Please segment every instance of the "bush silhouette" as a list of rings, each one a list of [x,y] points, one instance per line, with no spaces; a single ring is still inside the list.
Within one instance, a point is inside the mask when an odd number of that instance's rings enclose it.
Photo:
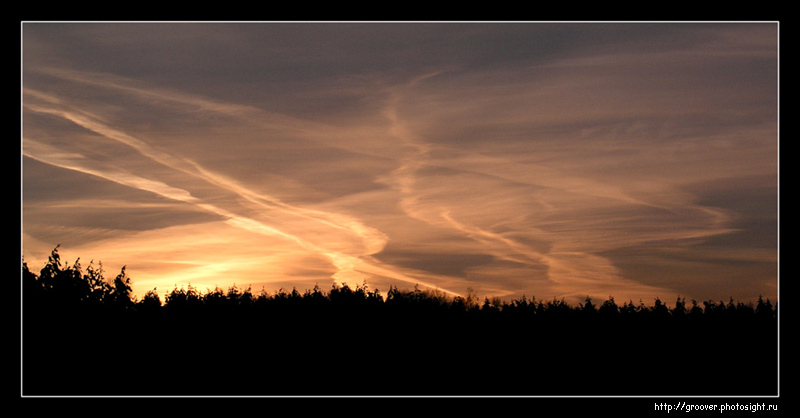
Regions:
[[[777,393],[777,305],[759,296],[757,303],[695,301],[689,310],[680,296],[672,309],[657,298],[651,306],[631,301],[618,305],[612,296],[597,306],[589,297],[575,307],[558,298],[546,301],[523,297],[509,302],[487,297],[481,302],[470,289],[466,297],[449,297],[441,291],[390,287],[385,297],[367,286],[332,285],[327,293],[317,285],[314,289],[252,293],[250,287],[206,290],[176,287],[162,299],[154,288],[138,300],[130,294],[132,281],[125,268],[109,283],[101,265],[62,262],[56,246],[37,276],[22,262],[23,306],[23,393],[34,395],[681,395],[756,395]],[[721,371],[733,369],[745,379],[725,379],[715,382],[689,378],[700,370]],[[653,369],[674,371],[644,382],[627,377],[629,372]],[[607,368],[620,369],[619,377],[609,376]],[[597,375],[586,374],[586,367],[596,367]],[[535,378],[518,379],[533,370]]]

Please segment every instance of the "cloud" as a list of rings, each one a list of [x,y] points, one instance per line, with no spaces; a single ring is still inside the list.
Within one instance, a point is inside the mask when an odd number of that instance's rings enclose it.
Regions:
[[[112,202],[131,204],[137,212],[126,212],[126,243],[137,248],[114,250],[168,269],[172,275],[205,283],[224,270],[237,277],[264,276],[253,282],[285,285],[330,280],[381,285],[417,283],[457,293],[469,288],[503,297],[519,295],[638,298],[713,291],[690,268],[717,265],[716,276],[734,273],[728,261],[748,263],[748,271],[775,278],[763,266],[776,252],[763,230],[778,227],[769,205],[744,206],[742,201],[777,201],[777,47],[773,25],[307,25],[250,25],[148,26],[165,37],[142,32],[142,27],[86,26],[27,27],[23,95],[24,157],[116,183],[102,201],[110,213],[124,214]],[[110,218],[91,224],[93,199],[58,195],[47,209],[33,209],[48,190],[41,166],[28,163],[27,218],[43,222],[46,214],[69,213],[75,227],[104,232]],[[120,52],[140,48],[142,61],[132,65]],[[46,239],[44,224],[35,225],[26,236]],[[153,194],[146,205],[124,187]],[[147,270],[146,283],[155,283],[157,269]],[[195,258],[180,248],[187,246],[206,258]],[[736,242],[741,235],[764,246]],[[158,257],[147,255],[147,248],[162,248]],[[102,243],[110,249],[121,245],[110,238]],[[745,282],[735,274],[729,288]]]
[[[288,204],[275,197],[253,191],[227,176],[214,172],[187,158],[177,156],[159,149],[143,140],[111,127],[102,121],[108,118],[94,116],[61,99],[31,91],[31,95],[37,98],[46,98],[48,102],[61,108],[26,105],[27,110],[59,117],[74,123],[103,137],[127,146],[156,164],[170,168],[180,173],[184,180],[191,178],[215,187],[239,200],[218,202],[195,196],[187,190],[177,188],[160,181],[148,179],[107,163],[93,161],[81,154],[63,151],[26,137],[24,155],[47,164],[103,178],[129,187],[154,193],[162,197],[190,204],[224,219],[224,223],[235,228],[270,237],[275,237],[294,245],[311,255],[328,259],[333,268],[332,278],[341,281],[353,281],[366,273],[412,283],[425,283],[409,277],[397,270],[385,267],[367,256],[382,251],[386,241],[386,235],[349,215]],[[70,77],[70,79],[84,81],[83,77]],[[226,105],[212,108],[227,110]],[[135,88],[137,95],[147,94]],[[105,83],[99,85],[109,89]]]

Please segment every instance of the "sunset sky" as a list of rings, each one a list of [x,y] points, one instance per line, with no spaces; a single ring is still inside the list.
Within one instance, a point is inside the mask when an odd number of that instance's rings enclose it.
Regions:
[[[458,296],[472,290],[481,297],[559,299],[582,303],[585,297],[652,303],[657,296],[671,305],[676,298],[754,301],[760,294],[775,300],[778,292],[778,23],[392,22],[284,22],[124,23],[22,22],[21,158],[22,256],[37,273],[56,244],[66,262],[101,263],[109,280],[125,265],[137,296],[155,288],[160,295],[190,285],[201,291],[250,286],[254,292],[364,284],[385,294],[390,286],[432,288]]]

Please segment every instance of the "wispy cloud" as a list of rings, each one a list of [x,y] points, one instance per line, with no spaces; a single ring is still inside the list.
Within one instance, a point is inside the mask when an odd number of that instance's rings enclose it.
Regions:
[[[417,278],[408,277],[398,269],[384,266],[367,256],[382,251],[387,239],[383,233],[346,214],[329,212],[287,204],[277,198],[250,190],[232,179],[204,168],[194,161],[159,150],[145,141],[106,125],[101,118],[66,105],[64,100],[29,90],[33,97],[46,99],[54,108],[30,104],[24,106],[31,111],[60,117],[107,138],[125,145],[156,163],[169,167],[185,175],[212,185],[240,198],[235,207],[228,209],[194,196],[189,191],[173,187],[159,181],[145,178],[108,164],[98,163],[80,154],[63,151],[26,137],[24,155],[47,164],[96,176],[130,187],[154,193],[165,198],[188,203],[221,217],[227,225],[253,233],[279,238],[315,255],[327,258],[335,269],[332,277],[342,282],[363,280],[363,274],[377,275],[409,283],[429,284]],[[222,106],[204,106],[208,109],[228,111],[232,107]],[[170,97],[185,104],[199,101]],[[143,90],[127,88],[139,95],[147,95]],[[72,76],[71,80],[85,82],[85,78]],[[109,88],[108,85],[92,81],[99,87]],[[238,213],[253,213],[255,218]],[[255,217],[263,217],[270,221],[259,220]],[[347,239],[351,235],[355,240]]]
[[[745,294],[774,279],[769,264],[777,250],[743,242],[733,247],[737,234],[772,236],[750,225],[778,225],[773,205],[752,198],[777,197],[776,39],[770,25],[565,26],[505,28],[501,25],[421,26],[413,35],[401,26],[361,25],[325,26],[331,44],[355,54],[350,59],[306,41],[315,35],[289,36],[284,46],[265,34],[298,34],[314,26],[261,29],[258,25],[186,29],[206,40],[199,44],[186,34],[157,43],[109,25],[76,28],[73,35],[104,52],[109,60],[75,60],[52,46],[62,41],[30,29],[23,95],[23,156],[46,165],[88,175],[153,195],[153,201],[122,194],[72,196],[54,189],[46,211],[27,201],[24,251],[43,254],[47,240],[81,228],[82,242],[93,232],[103,241],[93,252],[142,260],[143,286],[155,285],[160,270],[176,281],[208,284],[226,270],[239,283],[309,286],[326,279],[359,284],[363,279],[384,289],[395,283],[436,287],[455,294],[471,288],[485,294],[508,296],[648,298],[715,291],[715,285],[684,268],[713,265]],[[123,210],[112,202],[125,202],[163,221],[128,229],[118,241],[82,207],[103,201],[106,220]],[[137,68],[108,47],[121,40],[159,53],[171,73],[144,59]],[[414,48],[396,46],[394,54],[378,47],[404,33],[409,43],[435,39],[441,53],[423,56]],[[60,225],[61,235],[46,233],[53,213],[83,213],[81,225]],[[49,186],[34,176],[26,185],[32,199]],[[163,53],[162,48],[196,59],[191,72],[183,61]],[[73,44],[62,46],[83,57],[98,53]],[[287,56],[287,45],[310,52],[301,59]],[[98,31],[111,33],[105,44],[85,36]],[[740,278],[742,271],[762,273],[753,284]],[[730,262],[747,263],[747,269],[735,270]],[[176,221],[203,212],[191,222]],[[227,56],[222,63],[211,50]],[[682,265],[685,278],[674,273]]]

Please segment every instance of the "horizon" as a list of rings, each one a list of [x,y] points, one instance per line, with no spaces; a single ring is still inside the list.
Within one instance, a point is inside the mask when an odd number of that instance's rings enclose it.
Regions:
[[[613,298],[618,301],[733,300],[778,299],[778,23],[168,23],[38,23],[22,23],[22,256],[36,275],[57,244],[63,261],[102,262],[108,280],[125,265],[137,297],[155,288],[162,297],[174,288],[263,290],[328,288],[334,283],[378,289],[423,287],[461,296],[472,290],[480,297],[564,299],[572,304]]]

